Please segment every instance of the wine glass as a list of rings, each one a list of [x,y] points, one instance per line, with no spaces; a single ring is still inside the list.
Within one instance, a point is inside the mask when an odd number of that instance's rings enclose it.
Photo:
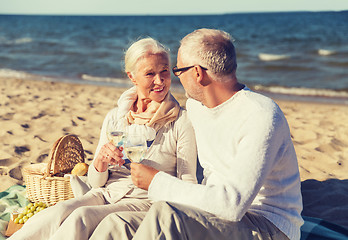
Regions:
[[[118,147],[122,145],[123,144],[124,132],[120,131],[109,131],[111,132],[107,132],[107,136],[109,141],[115,146]]]
[[[124,150],[126,155],[128,159],[132,162],[140,163],[142,161],[147,150],[147,143],[146,138],[144,135],[140,134],[131,134],[127,133],[124,144]],[[129,170],[130,170],[130,163],[127,163],[123,165]],[[137,188],[136,187],[133,183],[129,183],[129,187],[133,188]]]
[[[109,119],[109,120],[106,127],[106,132],[108,140],[116,147],[121,147],[124,141],[126,129],[126,125],[125,120],[122,120],[122,119],[116,122],[112,119]],[[107,167],[111,170],[115,170],[117,168],[115,164],[109,164],[109,167]]]
[[[124,142],[124,150],[126,155],[131,162],[134,162],[139,163],[142,161],[147,150],[147,144],[146,139],[144,135],[136,134],[127,134],[127,135]]]

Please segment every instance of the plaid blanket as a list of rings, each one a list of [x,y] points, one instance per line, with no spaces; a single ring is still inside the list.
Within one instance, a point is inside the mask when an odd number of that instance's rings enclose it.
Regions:
[[[4,235],[12,212],[22,207],[25,207],[29,202],[25,197],[25,186],[18,185],[14,185],[7,189],[6,191],[0,192],[0,240],[3,240],[7,238]]]
[[[304,216],[303,217],[303,218],[305,222],[303,226],[301,228],[301,240],[347,240],[348,238],[348,229],[338,225],[329,222],[322,219]]]

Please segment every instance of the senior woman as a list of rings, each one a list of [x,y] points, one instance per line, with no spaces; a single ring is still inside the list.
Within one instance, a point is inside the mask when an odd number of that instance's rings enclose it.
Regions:
[[[135,86],[124,92],[119,99],[117,108],[112,109],[105,117],[101,131],[100,138],[94,159],[88,170],[88,181],[92,189],[80,197],[57,203],[55,206],[47,208],[28,220],[21,229],[9,239],[89,239],[97,225],[110,213],[139,211],[146,212],[150,207],[152,202],[147,197],[147,191],[135,187],[132,183],[130,170],[121,165],[125,163],[122,152],[122,147],[116,147],[107,139],[107,126],[110,121],[116,126],[122,127],[146,135],[148,147],[142,163],[190,182],[196,182],[196,164],[197,154],[194,133],[185,111],[179,105],[169,91],[171,80],[169,51],[157,41],[151,38],[145,38],[134,43],[130,46],[125,55],[125,72]],[[116,165],[115,170],[108,170],[110,164]]]

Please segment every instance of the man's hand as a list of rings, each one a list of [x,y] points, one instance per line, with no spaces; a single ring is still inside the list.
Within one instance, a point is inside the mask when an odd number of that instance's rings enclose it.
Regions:
[[[131,163],[130,168],[131,166],[131,174],[132,180],[135,186],[136,186],[143,189],[148,190],[149,186],[151,182],[154,177],[159,171],[151,167],[138,163]]]

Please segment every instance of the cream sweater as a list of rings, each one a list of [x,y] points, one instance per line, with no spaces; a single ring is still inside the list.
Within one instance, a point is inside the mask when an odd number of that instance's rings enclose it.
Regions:
[[[168,201],[197,207],[221,218],[233,221],[239,221],[247,211],[258,213],[268,219],[291,239],[300,239],[300,226],[304,223],[301,216],[302,206],[302,199],[300,189],[300,179],[296,154],[293,146],[287,121],[279,107],[270,99],[245,88],[224,103],[212,109],[207,108],[197,101],[189,99],[187,103],[188,114],[194,128],[196,136],[199,160],[204,170],[204,179],[201,185],[186,183],[172,177],[162,172],[156,174],[149,188],[149,198],[155,201]]]
[[[196,176],[196,171],[197,155],[195,138],[192,126],[187,116],[186,110],[180,109],[179,114],[176,120],[160,128],[156,134],[155,138],[144,157],[143,164],[153,167],[170,175],[192,183],[197,183]],[[102,192],[107,202],[112,203],[116,202],[124,197],[141,198],[148,198],[147,191],[133,186],[129,169],[119,167],[117,171],[112,171],[98,172],[92,163],[89,168],[88,175],[88,183],[96,190]],[[131,88],[124,93],[120,98],[118,102],[119,107],[112,109],[107,115],[104,120],[100,135],[100,139],[96,150],[95,157],[97,156],[102,146],[108,142],[106,131],[107,122],[111,118],[117,121],[123,118],[133,104],[136,98],[136,93],[135,88]]]

